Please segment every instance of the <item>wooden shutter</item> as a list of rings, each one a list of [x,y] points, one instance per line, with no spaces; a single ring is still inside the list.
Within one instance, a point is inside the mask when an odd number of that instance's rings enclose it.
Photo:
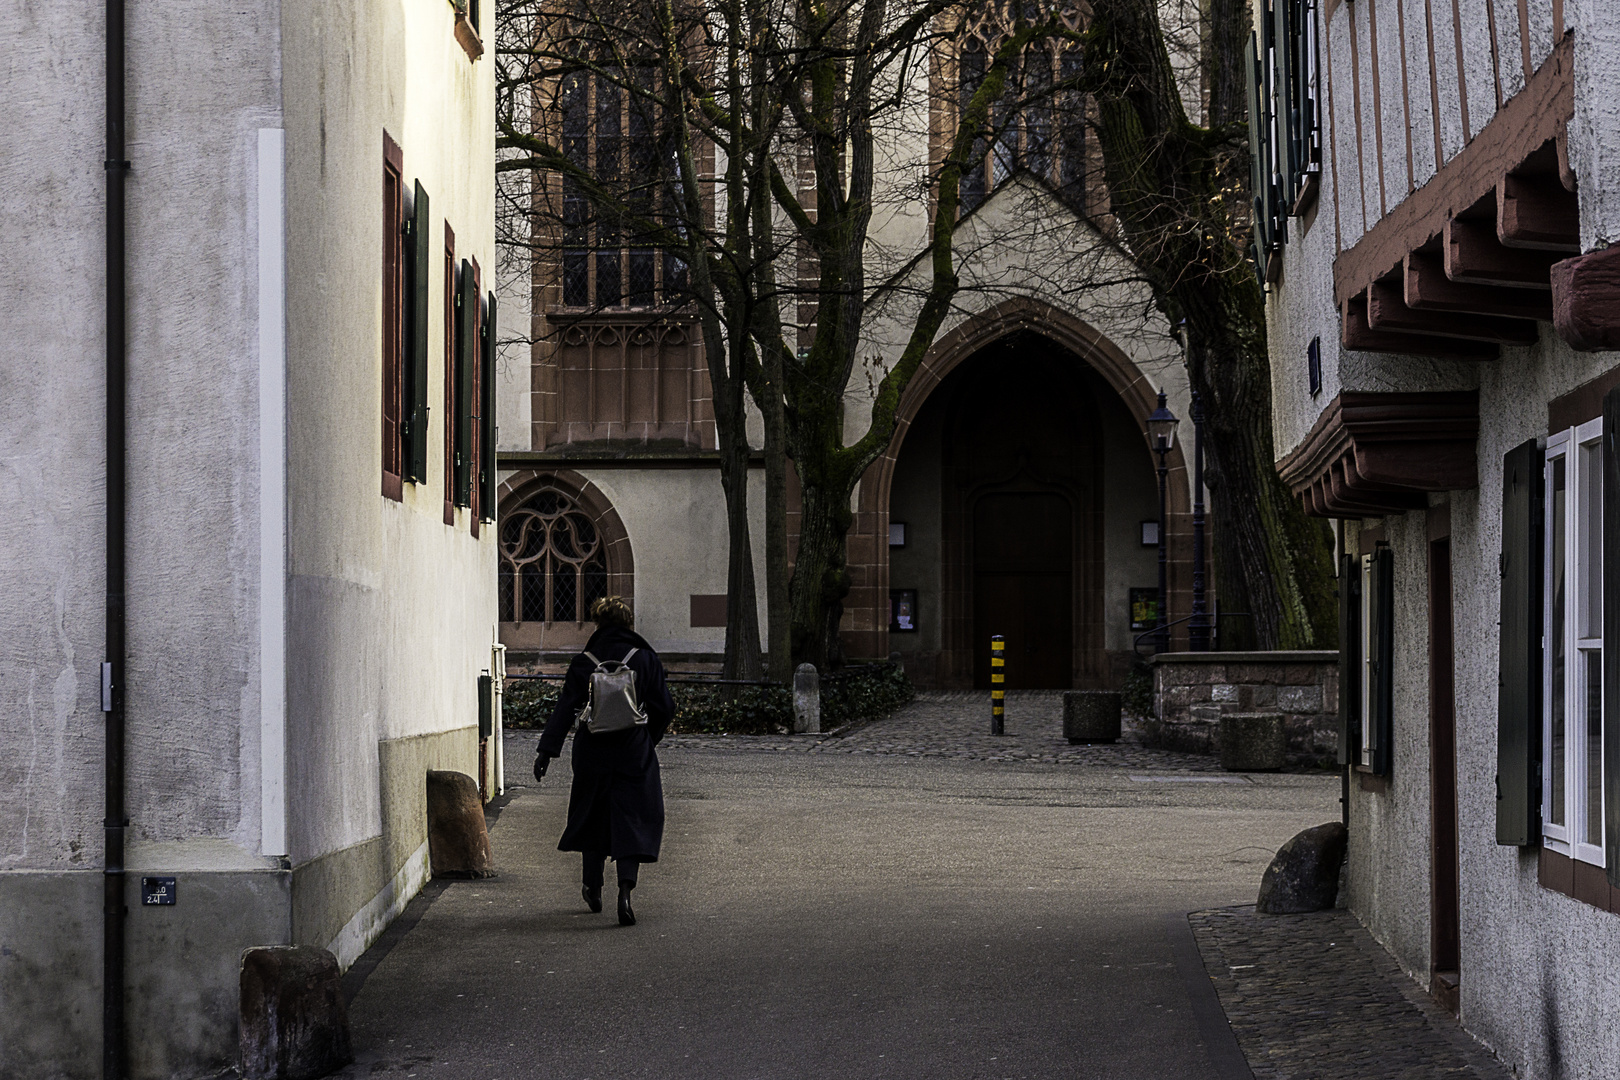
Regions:
[[[1603,709],[1603,733],[1605,852],[1608,881],[1620,888],[1620,450],[1616,441],[1620,436],[1620,390],[1611,390],[1604,399],[1601,451],[1603,474],[1602,497]]]
[[[1541,736],[1541,647],[1543,612],[1543,450],[1533,438],[1510,451],[1504,458],[1500,572],[1498,723],[1498,756],[1496,782],[1496,828],[1498,844],[1522,846],[1539,842],[1539,771]]]
[[[429,282],[432,253],[429,224],[429,197],[420,181],[415,181],[412,216],[407,223],[406,363],[406,479],[415,483],[425,483],[427,478],[429,410],[428,401],[428,352],[430,299]]]
[[[1339,636],[1340,644],[1338,765],[1354,765],[1358,760],[1360,701],[1361,628],[1360,563],[1356,556],[1345,554],[1340,558],[1339,592]]]
[[[1273,99],[1277,125],[1277,145],[1275,149],[1280,183],[1278,223],[1279,234],[1286,229],[1287,214],[1297,193],[1295,189],[1296,164],[1294,150],[1298,121],[1298,105],[1294,91],[1293,54],[1295,29],[1292,25],[1291,0],[1272,0],[1272,28],[1274,67]]]
[[[1393,614],[1394,587],[1393,554],[1388,546],[1379,546],[1372,557],[1369,587],[1372,593],[1368,616],[1371,624],[1368,645],[1372,661],[1369,682],[1371,717],[1369,726],[1372,772],[1387,776],[1391,771],[1391,750],[1393,738],[1394,625]]]
[[[475,373],[478,330],[479,295],[474,270],[469,260],[462,260],[456,299],[457,316],[455,360],[456,392],[456,426],[454,444],[454,501],[457,506],[471,506],[472,455],[473,451],[472,428],[474,387],[471,383]]]
[[[481,376],[479,477],[481,514],[484,520],[494,522],[497,518],[496,471],[496,448],[497,442],[495,361],[496,357],[497,303],[495,293],[488,292],[483,332],[483,350],[480,371]]]
[[[1264,281],[1266,257],[1270,247],[1267,202],[1264,195],[1269,183],[1266,148],[1267,134],[1264,105],[1264,85],[1258,52],[1258,37],[1253,32],[1245,58],[1247,73],[1247,96],[1251,153],[1251,203],[1252,239],[1257,275]]]

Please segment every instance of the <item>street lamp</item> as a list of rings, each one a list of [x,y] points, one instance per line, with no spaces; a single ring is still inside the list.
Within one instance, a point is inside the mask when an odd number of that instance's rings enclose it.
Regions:
[[[1166,456],[1173,445],[1178,419],[1167,407],[1165,393],[1162,388],[1158,395],[1157,407],[1147,418],[1146,424],[1150,445],[1158,457],[1159,510],[1158,577],[1158,590],[1154,649],[1156,653],[1166,651],[1169,643],[1167,597],[1167,470]]]

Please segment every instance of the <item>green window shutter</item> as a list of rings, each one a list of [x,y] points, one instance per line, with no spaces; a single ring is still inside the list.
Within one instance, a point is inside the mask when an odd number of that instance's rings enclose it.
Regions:
[[[1270,247],[1269,225],[1265,195],[1269,182],[1266,151],[1267,133],[1264,110],[1264,82],[1258,54],[1258,38],[1252,32],[1245,58],[1247,73],[1247,96],[1251,153],[1251,215],[1253,242],[1257,275],[1264,281],[1266,257]]]
[[[1603,697],[1603,733],[1605,848],[1607,875],[1611,884],[1620,887],[1620,445],[1620,390],[1611,390],[1604,399],[1601,453],[1603,473],[1602,497]]]
[[[1369,584],[1372,594],[1369,610],[1370,632],[1368,645],[1372,662],[1369,681],[1371,720],[1369,727],[1372,755],[1371,766],[1373,773],[1388,776],[1392,765],[1391,752],[1393,737],[1394,615],[1394,587],[1393,554],[1388,546],[1380,546],[1374,551]]]
[[[417,483],[426,483],[427,474],[428,436],[428,353],[430,302],[429,275],[431,263],[429,196],[418,180],[414,189],[413,213],[407,224],[406,276],[406,390],[405,401],[407,462],[405,479]]]
[[[481,373],[479,479],[480,489],[480,512],[485,521],[497,520],[496,465],[497,426],[496,421],[496,366],[497,300],[492,290],[487,296],[486,313],[484,322]]]
[[[1279,218],[1284,223],[1297,193],[1295,184],[1296,166],[1294,147],[1298,128],[1297,99],[1294,90],[1293,54],[1295,33],[1291,17],[1291,0],[1273,0],[1272,29],[1275,63],[1273,98],[1280,138],[1276,150],[1280,177]]]
[[[1543,450],[1533,438],[1510,451],[1504,458],[1500,572],[1498,743],[1496,786],[1496,828],[1498,844],[1522,846],[1539,842],[1539,765],[1541,738],[1541,647],[1543,612]]]
[[[1351,555],[1342,555],[1340,561],[1339,592],[1339,637],[1340,643],[1338,765],[1355,764],[1358,759],[1356,743],[1359,735],[1361,638],[1360,617],[1360,568],[1358,559]]]
[[[479,301],[474,272],[469,260],[462,260],[456,297],[455,369],[456,389],[456,410],[454,444],[454,504],[463,507],[471,506],[471,485],[473,472],[471,431],[475,388],[472,384],[478,337],[478,315]]]

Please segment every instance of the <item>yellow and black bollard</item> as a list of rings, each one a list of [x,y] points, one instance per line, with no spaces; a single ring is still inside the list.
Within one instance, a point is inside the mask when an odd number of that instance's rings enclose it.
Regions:
[[[991,640],[991,690],[992,712],[991,735],[1004,735],[1005,681],[1005,643],[1002,635],[994,635]]]

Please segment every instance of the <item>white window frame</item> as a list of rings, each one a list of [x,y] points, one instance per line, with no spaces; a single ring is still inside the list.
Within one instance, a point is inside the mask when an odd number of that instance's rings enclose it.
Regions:
[[[1601,743],[1602,718],[1602,491],[1601,454],[1602,420],[1598,418],[1548,437],[1545,453],[1543,651],[1542,812],[1543,842],[1548,849],[1596,866],[1605,866],[1604,824],[1601,801],[1594,822],[1588,813],[1589,751],[1587,726],[1588,680],[1596,677],[1599,715],[1596,791],[1603,791]],[[1561,461],[1564,467],[1562,521],[1555,520],[1554,466]],[[1554,695],[1555,662],[1561,656],[1564,662],[1562,716],[1556,715]],[[1559,570],[1563,572],[1564,590],[1561,626],[1554,624],[1555,584]],[[1553,783],[1557,767],[1562,766],[1564,782],[1563,806],[1554,806]],[[1554,724],[1561,719],[1564,735],[1561,761],[1554,747]],[[1562,526],[1562,551],[1554,551],[1555,528]]]

